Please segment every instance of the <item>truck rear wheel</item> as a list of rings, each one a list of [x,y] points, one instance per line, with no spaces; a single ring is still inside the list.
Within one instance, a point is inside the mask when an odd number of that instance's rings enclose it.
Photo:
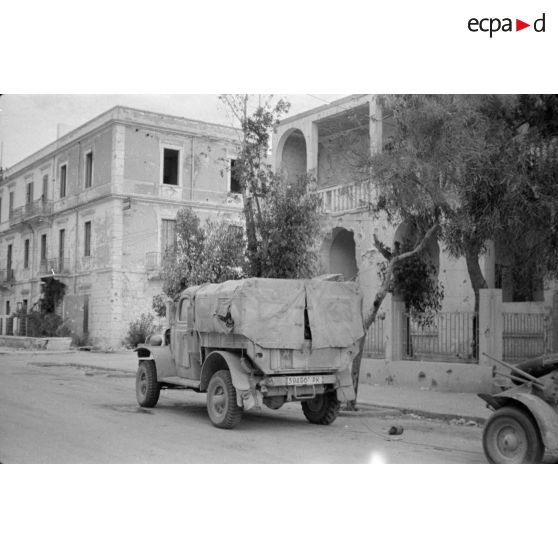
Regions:
[[[311,423],[316,424],[329,425],[337,418],[340,408],[340,403],[338,400],[335,392],[326,392],[328,393],[321,394],[310,400],[303,401],[301,402],[303,412],[307,420]]]
[[[156,368],[153,361],[140,361],[136,377],[136,396],[139,405],[143,407],[154,407],[158,401],[160,393],[160,385],[157,380]]]
[[[242,408],[237,405],[236,391],[233,385],[230,372],[227,370],[220,370],[211,377],[208,387],[207,398],[207,409],[210,420],[216,427],[226,429],[232,429],[239,423],[242,417]]]
[[[504,464],[509,463],[541,463],[544,452],[544,448],[538,428],[529,415],[520,409],[508,406],[495,411],[486,424],[483,434],[483,448],[487,458],[490,463]]]

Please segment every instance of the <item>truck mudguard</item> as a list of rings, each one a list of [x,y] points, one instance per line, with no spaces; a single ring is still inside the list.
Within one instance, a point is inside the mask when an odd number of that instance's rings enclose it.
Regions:
[[[250,390],[249,375],[242,365],[240,356],[224,351],[214,351],[206,358],[202,366],[200,390],[206,391],[212,375],[219,370],[228,369],[231,375],[233,385],[237,391],[246,391]]]
[[[558,414],[551,406],[538,396],[529,393],[519,392],[500,397],[494,396],[497,401],[508,400],[513,400],[518,402],[529,410],[537,422],[546,451],[553,452],[558,450]]]

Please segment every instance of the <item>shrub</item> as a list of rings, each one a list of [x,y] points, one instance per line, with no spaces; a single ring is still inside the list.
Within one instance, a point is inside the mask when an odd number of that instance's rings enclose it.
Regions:
[[[124,340],[125,345],[130,348],[134,348],[139,344],[145,342],[146,338],[154,332],[155,328],[153,315],[142,313],[138,319],[129,323],[128,333]]]

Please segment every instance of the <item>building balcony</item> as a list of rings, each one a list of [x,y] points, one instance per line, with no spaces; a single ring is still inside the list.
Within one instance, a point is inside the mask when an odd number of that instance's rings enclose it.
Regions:
[[[39,221],[51,215],[53,211],[53,205],[51,201],[42,200],[38,200],[31,203],[13,210],[9,217],[10,226],[14,226],[21,223],[34,220],[38,220]]]
[[[369,182],[364,182],[360,183],[351,183],[343,185],[339,185],[318,190],[322,200],[322,212],[336,214],[367,210],[375,200],[375,192],[371,192],[373,187]]]
[[[0,271],[0,284],[11,284],[15,282],[15,278],[14,269],[3,269],[1,270]]]
[[[158,252],[147,252],[145,255],[145,270],[147,273],[149,279],[160,279],[162,274],[163,269],[165,262],[165,255]]]
[[[161,252],[148,252],[145,256],[145,268],[147,272],[159,271],[161,268]]]
[[[41,260],[39,270],[41,276],[49,275],[53,276],[60,275],[67,275],[71,273],[70,264],[70,259],[66,258],[62,259],[55,258],[51,259]]]

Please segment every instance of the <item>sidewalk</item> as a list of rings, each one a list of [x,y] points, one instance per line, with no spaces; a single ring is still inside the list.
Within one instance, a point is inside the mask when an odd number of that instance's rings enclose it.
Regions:
[[[359,386],[358,405],[359,410],[364,411],[375,409],[393,409],[426,417],[437,418],[473,420],[482,423],[491,415],[483,401],[474,393],[460,393],[398,387],[386,385],[372,385],[361,382]],[[29,364],[72,366],[93,368],[103,370],[124,372],[134,375],[137,369],[137,356],[132,350],[108,353],[81,351],[64,351],[58,352],[13,350],[0,346],[0,354],[27,355]]]

